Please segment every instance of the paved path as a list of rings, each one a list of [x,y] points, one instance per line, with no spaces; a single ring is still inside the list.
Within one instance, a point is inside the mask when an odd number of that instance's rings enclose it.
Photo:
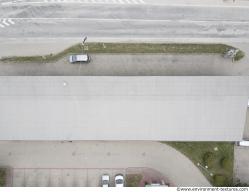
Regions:
[[[173,183],[178,186],[210,186],[210,184],[194,164],[187,158],[179,152],[167,145],[156,142],[137,142],[133,141],[125,142],[90,141],[68,142],[26,142],[0,141],[0,152],[1,156],[0,161],[0,166],[8,165],[14,168],[116,168],[139,167],[147,167],[152,168],[161,172]]]
[[[234,153],[234,181],[237,182],[238,182],[239,179],[241,183],[245,183],[249,184],[249,147],[247,147],[235,146]]]
[[[244,132],[243,139],[248,140],[249,140],[249,107],[247,110],[246,119]],[[248,159],[249,161],[249,156]]]

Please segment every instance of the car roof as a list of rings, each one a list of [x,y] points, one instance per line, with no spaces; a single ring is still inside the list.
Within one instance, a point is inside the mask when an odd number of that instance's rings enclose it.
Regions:
[[[115,178],[115,180],[122,179],[124,178],[123,175],[116,175]]]
[[[87,61],[88,59],[88,55],[86,54],[83,54],[79,55],[75,55],[78,62],[79,61]]]
[[[109,175],[102,175],[102,179],[105,180],[109,179]]]

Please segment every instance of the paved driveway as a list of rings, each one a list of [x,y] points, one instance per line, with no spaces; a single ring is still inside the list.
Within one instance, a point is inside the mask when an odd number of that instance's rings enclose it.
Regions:
[[[186,157],[171,147],[157,142],[147,142],[125,141],[119,142],[95,141],[61,142],[47,142],[0,141],[0,166],[4,166],[8,165],[14,168],[14,186],[43,185],[57,185],[62,181],[67,181],[68,183],[62,182],[65,185],[79,185],[79,179],[74,179],[76,173],[74,169],[79,170],[78,174],[80,178],[85,178],[85,172],[80,170],[84,168],[97,170],[110,169],[116,170],[131,167],[148,167],[159,171],[167,178],[169,182],[177,186],[210,186],[210,184],[195,165]],[[97,184],[95,179],[89,179],[96,176],[95,172],[88,172],[88,181],[94,181],[86,185],[92,186]],[[51,184],[48,184],[48,177],[52,178],[55,174],[55,180],[50,180]],[[98,178],[100,173],[96,174]]]
[[[249,147],[247,147],[235,146],[234,153],[234,180],[236,181],[240,180],[241,183],[245,183],[249,184]]]

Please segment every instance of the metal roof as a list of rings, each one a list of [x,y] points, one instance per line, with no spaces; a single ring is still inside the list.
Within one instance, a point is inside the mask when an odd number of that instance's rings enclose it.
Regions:
[[[242,139],[249,94],[249,77],[225,76],[149,76],[108,76],[80,76],[48,76],[0,76],[0,140],[160,140],[183,141],[234,141]]]

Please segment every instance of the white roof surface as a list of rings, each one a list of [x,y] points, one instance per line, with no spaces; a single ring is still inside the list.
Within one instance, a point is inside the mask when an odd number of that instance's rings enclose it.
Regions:
[[[88,59],[88,55],[86,54],[82,55],[76,55],[77,59],[77,61],[87,61]]]
[[[237,77],[233,76],[225,77],[189,77],[172,77],[168,76],[160,77],[143,76],[135,77],[86,77],[78,77],[62,76],[58,77],[0,76],[0,140],[157,140],[190,141],[231,141],[242,140],[249,94],[249,77]]]

